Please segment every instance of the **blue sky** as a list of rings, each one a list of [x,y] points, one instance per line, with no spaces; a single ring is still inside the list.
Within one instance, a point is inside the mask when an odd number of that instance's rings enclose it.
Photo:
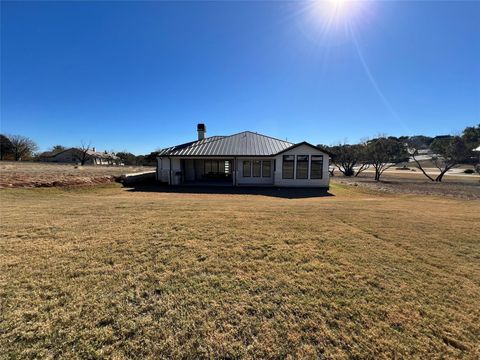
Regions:
[[[332,25],[327,28],[332,4],[328,1],[318,4],[303,2],[59,2],[1,2],[1,133],[26,135],[37,141],[42,150],[56,144],[75,146],[86,140],[101,149],[147,153],[157,148],[191,140],[196,137],[196,123],[203,122],[207,124],[207,135],[221,135],[250,130],[293,141],[331,144],[345,140],[353,142],[382,133],[390,135],[437,134],[459,132],[466,126],[480,123],[480,1],[372,1],[354,5],[344,4]]]

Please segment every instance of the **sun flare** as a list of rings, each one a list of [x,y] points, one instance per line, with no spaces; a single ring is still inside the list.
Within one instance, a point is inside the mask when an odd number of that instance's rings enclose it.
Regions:
[[[357,20],[362,16],[362,14],[365,2],[358,0],[316,0],[311,3],[312,15],[321,23],[326,23],[330,25],[344,25]]]

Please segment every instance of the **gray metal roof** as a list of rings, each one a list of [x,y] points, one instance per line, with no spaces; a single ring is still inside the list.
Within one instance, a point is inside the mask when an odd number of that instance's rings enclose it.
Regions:
[[[193,156],[191,157],[201,156],[272,156],[294,145],[290,142],[255,133],[248,131],[228,136],[219,136],[207,138],[203,140],[182,144],[171,148],[163,149],[159,152],[158,156]]]
[[[90,157],[108,159],[119,159],[114,153],[105,151],[103,152],[95,151],[91,149],[87,149],[86,151],[86,155]],[[51,158],[52,158],[57,156],[66,152],[72,152],[83,153],[84,150],[80,148],[76,148],[72,147],[61,151],[56,153],[50,152],[43,152],[40,157]]]
[[[224,136],[212,136],[201,140],[193,141],[178,145],[177,145],[167,148],[162,149],[157,152],[157,156],[164,156],[169,155],[173,152],[190,146],[204,144],[208,142],[217,140],[226,137]]]

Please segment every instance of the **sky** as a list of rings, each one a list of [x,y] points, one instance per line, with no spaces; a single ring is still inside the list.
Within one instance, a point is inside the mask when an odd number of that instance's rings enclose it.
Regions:
[[[294,142],[307,141],[314,144],[352,143],[381,134],[396,136],[421,134],[428,135],[460,133],[464,127],[480,124],[480,1],[372,1],[339,3],[328,0],[321,2],[257,1],[171,2],[149,1],[95,1],[1,2],[1,93],[0,132],[10,134],[20,134],[33,138],[43,151],[56,144],[75,146],[87,141],[101,150],[128,151],[142,155],[160,148],[196,139],[196,123],[206,123],[207,136],[226,135],[249,130]]]

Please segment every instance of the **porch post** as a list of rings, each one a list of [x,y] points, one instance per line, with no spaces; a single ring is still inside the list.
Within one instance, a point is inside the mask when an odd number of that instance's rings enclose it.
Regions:
[[[237,184],[237,161],[236,157],[234,157],[232,166],[233,170],[232,179],[233,177],[233,186],[236,186]]]

